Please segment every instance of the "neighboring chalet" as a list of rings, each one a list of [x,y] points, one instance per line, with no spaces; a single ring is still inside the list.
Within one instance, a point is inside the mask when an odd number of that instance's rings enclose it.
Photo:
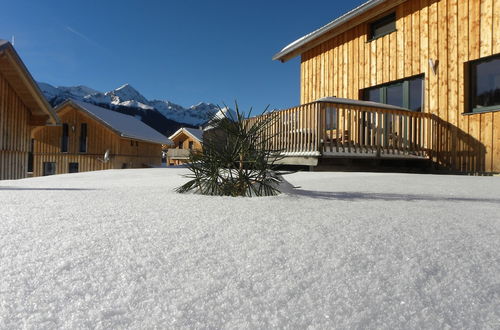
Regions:
[[[500,172],[500,0],[370,0],[335,20],[295,41],[276,54],[273,59],[285,62],[300,55],[300,106],[279,112],[280,120],[271,131],[278,136],[274,141],[275,147],[282,149],[287,156],[308,159],[312,165],[336,158],[417,158],[430,159],[440,167],[456,171],[473,173]]]
[[[43,126],[47,124],[58,124],[58,118],[55,112],[45,99],[37,85],[13,47],[8,41],[0,40],[0,180],[9,179],[18,179],[26,177],[31,170],[30,166],[32,146],[31,141],[31,134],[34,127]]]
[[[155,130],[134,117],[80,101],[69,100],[56,107],[57,113],[61,119],[62,126],[56,127],[43,127],[34,131],[34,175],[36,176],[110,169],[133,168],[161,166],[162,144],[171,144],[172,142]]]
[[[169,138],[173,143],[173,147],[167,150],[167,165],[170,166],[179,165],[185,163],[189,161],[189,156],[191,151],[202,151],[203,133],[204,133],[202,129],[188,128],[182,127],[172,134]]]

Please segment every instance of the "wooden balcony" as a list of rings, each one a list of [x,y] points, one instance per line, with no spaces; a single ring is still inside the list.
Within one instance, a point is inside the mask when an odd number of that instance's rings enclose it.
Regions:
[[[433,135],[432,114],[409,111],[405,109],[379,103],[337,98],[324,98],[315,102],[257,117],[251,118],[249,122],[255,122],[267,116],[276,116],[275,120],[266,133],[270,136],[270,147],[279,151],[284,157],[361,157],[384,158],[431,158]]]
[[[191,149],[183,149],[173,148],[167,150],[167,158],[172,159],[180,159],[184,160],[189,159]]]

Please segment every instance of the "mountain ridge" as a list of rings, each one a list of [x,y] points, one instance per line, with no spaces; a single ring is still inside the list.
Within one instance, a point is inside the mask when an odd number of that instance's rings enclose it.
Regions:
[[[131,112],[150,111],[156,111],[168,120],[184,125],[195,127],[205,124],[220,110],[219,106],[212,103],[200,102],[187,108],[167,100],[159,100],[157,99],[149,100],[130,84],[125,84],[113,90],[104,93],[83,85],[71,86],[60,86],[56,87],[44,82],[38,82],[39,87],[48,101],[54,106],[56,106],[65,100],[71,98],[99,105],[117,111],[123,112],[128,108],[137,110]]]

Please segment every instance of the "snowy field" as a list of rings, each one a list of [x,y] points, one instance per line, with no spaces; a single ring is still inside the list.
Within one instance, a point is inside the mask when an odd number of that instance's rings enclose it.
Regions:
[[[482,177],[365,173],[297,173],[284,176],[296,188],[281,196],[261,198],[227,198],[177,194],[171,190],[184,182],[185,169],[143,169],[137,170],[115,170],[0,182],[0,329],[89,328],[298,328],[500,328],[500,177]]]

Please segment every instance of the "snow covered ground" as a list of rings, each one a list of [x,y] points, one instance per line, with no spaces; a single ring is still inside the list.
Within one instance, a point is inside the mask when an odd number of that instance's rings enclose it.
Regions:
[[[179,328],[283,328],[500,328],[500,177],[480,177],[366,173],[297,173],[285,176],[297,188],[276,197],[246,199],[175,194],[172,190],[186,180],[180,176],[186,169],[165,169],[115,170],[0,182],[0,328]]]

